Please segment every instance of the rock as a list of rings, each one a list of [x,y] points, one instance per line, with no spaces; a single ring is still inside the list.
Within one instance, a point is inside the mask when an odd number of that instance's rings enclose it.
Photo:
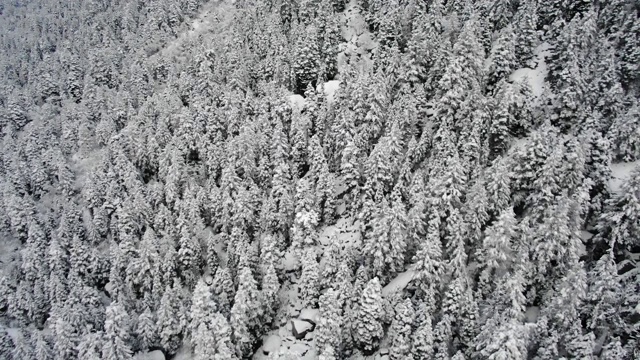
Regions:
[[[318,324],[317,323],[319,314],[319,310],[317,309],[306,308],[301,310],[300,315],[297,317],[301,320],[303,320],[311,323],[314,325]]]
[[[300,314],[300,309],[294,307],[294,308],[291,309],[290,313],[291,317],[298,317]]]
[[[145,353],[140,353],[136,355],[135,354],[134,360],[165,360],[166,358],[163,352],[159,350],[155,350]]]
[[[262,346],[264,355],[269,355],[270,353],[277,352],[280,348],[282,342],[280,337],[277,335],[271,335],[265,339]]]
[[[380,348],[379,354],[383,356],[387,355],[389,354],[389,350],[386,348],[382,348],[381,350]]]
[[[292,319],[294,320],[291,320],[292,329],[292,333],[296,339],[300,340],[304,338],[306,334],[313,331],[315,327],[315,325],[307,321],[296,319]]]
[[[112,295],[113,288],[113,284],[110,282],[109,282],[105,285],[104,289],[106,293],[110,296]]]
[[[296,355],[300,358],[304,357],[310,349],[308,345],[300,343],[296,343],[290,347],[290,351],[291,353]]]

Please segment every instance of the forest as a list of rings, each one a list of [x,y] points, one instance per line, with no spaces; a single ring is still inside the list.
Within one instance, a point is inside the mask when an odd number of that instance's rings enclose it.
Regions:
[[[0,360],[475,360],[640,360],[640,0],[0,0]]]

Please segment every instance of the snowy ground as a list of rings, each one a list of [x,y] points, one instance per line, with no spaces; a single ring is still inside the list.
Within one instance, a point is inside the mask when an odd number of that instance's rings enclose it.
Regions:
[[[535,67],[531,68],[527,67],[519,69],[513,72],[509,78],[510,82],[516,82],[527,81],[530,85],[535,98],[534,104],[539,104],[545,87],[545,79],[548,73],[548,67],[545,59],[551,55],[551,49],[549,43],[543,43],[537,47],[534,52],[534,61]]]
[[[220,24],[224,21],[228,23],[229,19],[228,17],[220,16],[224,14],[220,11],[220,7],[226,8],[228,5],[222,0],[212,0],[203,5],[199,14],[192,22],[187,30],[182,32],[177,38],[163,48],[160,53],[163,57],[177,54],[182,45],[192,40],[198,39],[204,33],[213,31],[216,27],[216,24]]]
[[[640,160],[638,161],[630,162],[626,162],[611,164],[612,175],[609,184],[611,191],[615,193],[619,192],[623,183],[630,177],[631,173],[636,167],[640,166]]]

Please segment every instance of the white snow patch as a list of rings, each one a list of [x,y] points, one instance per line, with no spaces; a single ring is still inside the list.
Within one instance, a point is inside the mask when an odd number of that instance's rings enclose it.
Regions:
[[[157,350],[153,351],[144,353],[140,353],[136,354],[133,358],[133,360],[165,360],[165,356],[164,355],[161,351]]]
[[[263,343],[262,348],[263,353],[270,354],[279,351],[282,342],[280,336],[273,334],[266,338]]]
[[[540,312],[540,311],[539,307],[535,306],[531,306],[526,309],[525,318],[527,323],[536,323],[538,319]]]
[[[190,348],[185,345],[183,345],[178,351],[174,358],[171,360],[192,360],[193,356]]]
[[[283,266],[285,271],[293,271],[297,269],[299,265],[299,259],[297,259],[295,255],[290,251],[288,251],[285,255],[283,261]]]
[[[335,182],[334,193],[338,196],[342,195],[348,189],[342,177],[338,178],[338,181]]]
[[[399,274],[386,285],[382,290],[382,296],[386,297],[398,291],[405,289],[406,287],[413,278],[415,274],[415,271],[411,269]]]
[[[326,82],[320,86],[318,86],[318,91],[323,91],[327,99],[327,103],[330,105],[332,104],[335,98],[335,93],[340,87],[340,81],[338,80],[331,80]]]
[[[336,213],[339,217],[340,216],[346,211],[346,204],[344,200],[341,200],[336,208]]]
[[[515,71],[510,75],[509,80],[512,82],[516,82],[525,81],[529,82],[532,92],[538,102],[543,93],[545,84],[545,79],[548,73],[548,67],[545,60],[547,57],[551,55],[551,46],[547,43],[542,43],[535,49],[534,54],[536,66],[534,69],[528,68],[529,67],[519,69]]]
[[[291,354],[296,355],[298,359],[305,360],[311,360],[318,359],[314,349],[308,345],[304,343],[294,343],[289,349]]]
[[[289,101],[291,106],[294,111],[296,111],[300,112],[304,108],[305,102],[305,98],[302,96],[298,94],[294,94],[289,96]]]
[[[612,192],[616,193],[620,192],[623,183],[629,178],[631,173],[636,167],[640,166],[640,160],[632,162],[626,162],[611,164],[612,175],[609,181],[609,186]]]
[[[585,230],[581,230],[583,231],[580,231],[580,236],[583,241],[587,241],[591,239],[593,237],[593,233],[590,232]]]
[[[333,240],[334,235],[338,243],[344,244],[345,248],[347,247],[356,245],[361,240],[360,227],[359,221],[353,222],[353,217],[348,217],[346,218],[340,218],[335,225],[324,227],[320,234],[319,241],[322,246],[329,246]]]
[[[182,57],[184,56],[180,50],[182,46],[192,40],[197,39],[208,32],[214,32],[214,29],[227,28],[233,19],[231,13],[235,10],[231,2],[219,1],[208,1],[202,7],[200,12],[192,21],[187,30],[182,32],[173,40],[164,46],[160,51],[160,55],[167,58],[171,55]],[[206,41],[201,42],[206,44]]]
[[[14,343],[17,341],[20,336],[20,329],[18,328],[7,328],[5,329],[7,333],[12,339]]]
[[[110,282],[109,282],[105,285],[104,289],[108,294],[112,294],[113,288],[113,284]]]
[[[306,308],[304,309],[302,309],[302,310],[299,317],[300,320],[307,320],[317,324],[318,321],[319,313],[319,309]]]

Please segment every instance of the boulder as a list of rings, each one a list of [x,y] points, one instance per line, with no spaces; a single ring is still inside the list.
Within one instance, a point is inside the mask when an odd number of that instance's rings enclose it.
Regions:
[[[318,320],[319,314],[319,310],[317,309],[306,308],[301,310],[300,314],[298,317],[298,319],[306,321],[311,323],[316,326]]]
[[[159,350],[155,350],[150,352],[140,353],[136,354],[133,358],[135,360],[165,360],[166,358],[163,352]]]
[[[296,343],[290,347],[290,352],[298,356],[298,358],[302,358],[305,357],[311,348],[307,345],[306,344]]]
[[[299,340],[303,339],[308,333],[314,331],[315,325],[310,322],[302,320],[296,319],[291,320],[292,329],[292,333],[295,338]]]
[[[282,342],[280,337],[277,335],[271,335],[265,339],[263,343],[262,350],[264,355],[268,355],[271,353],[277,352],[280,348]]]

